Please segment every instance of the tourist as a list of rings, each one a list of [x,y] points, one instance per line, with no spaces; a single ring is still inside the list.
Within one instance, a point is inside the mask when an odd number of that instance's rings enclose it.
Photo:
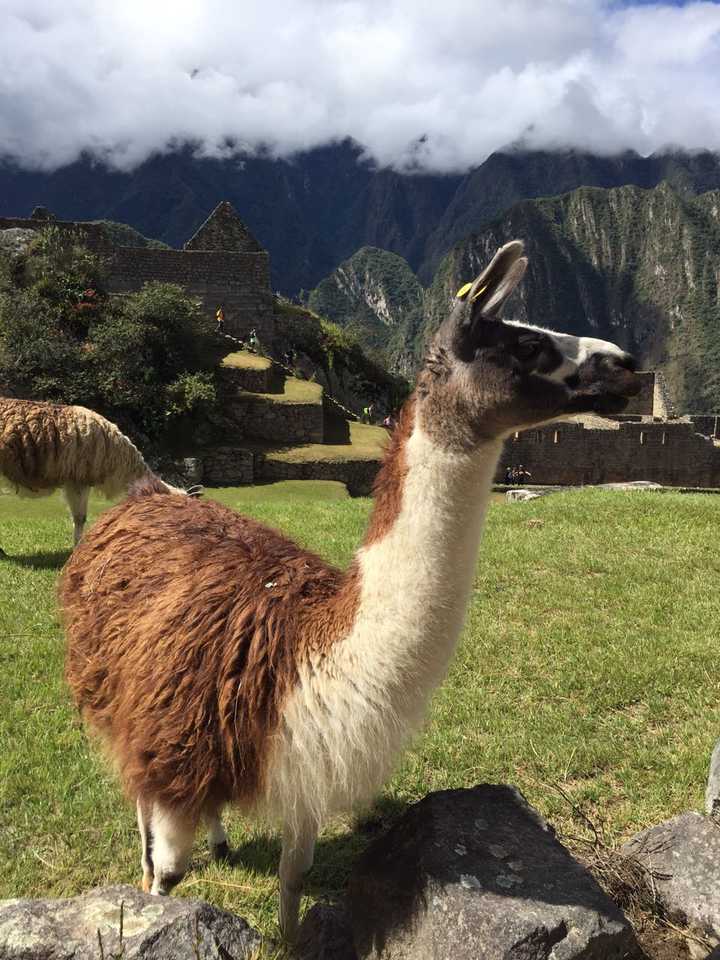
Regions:
[[[528,482],[532,477],[531,471],[526,470],[521,464],[518,469],[518,483],[523,484]]]
[[[258,352],[258,348],[259,344],[257,334],[255,328],[252,328],[249,333],[248,340],[248,344],[250,352]]]
[[[216,318],[216,333],[224,336],[224,312],[222,306],[218,306],[215,316]]]
[[[514,481],[513,477],[514,475],[514,468],[511,466],[507,466],[505,473],[505,479],[504,481],[506,485],[512,485]]]

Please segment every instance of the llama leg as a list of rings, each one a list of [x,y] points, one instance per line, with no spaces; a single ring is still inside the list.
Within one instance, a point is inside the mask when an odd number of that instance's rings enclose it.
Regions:
[[[286,940],[293,941],[297,933],[299,922],[299,908],[303,885],[303,876],[312,867],[317,831],[314,827],[306,826],[296,831],[286,828],[284,832],[279,872],[280,882],[279,927]]]
[[[73,484],[66,484],[64,487],[64,494],[73,518],[74,524],[74,543],[77,545],[82,535],[87,516],[87,512],[89,495],[89,488]]]
[[[153,805],[150,826],[152,838],[152,859],[154,874],[151,890],[153,894],[165,895],[183,879],[187,869],[197,824],[195,821],[155,804]]]
[[[221,820],[219,811],[205,812],[204,818],[207,826],[208,842],[211,858],[214,862],[220,862],[228,860],[230,856],[230,852],[227,835]]]
[[[139,797],[136,802],[138,826],[141,838],[142,848],[141,864],[143,872],[142,890],[149,893],[152,887],[154,876],[153,853],[153,837],[150,828],[150,811]]]

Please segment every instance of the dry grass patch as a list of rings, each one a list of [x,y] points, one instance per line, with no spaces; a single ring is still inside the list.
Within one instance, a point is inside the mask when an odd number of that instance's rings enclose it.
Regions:
[[[221,362],[221,366],[228,368],[252,370],[268,370],[272,365],[271,360],[248,351],[236,351],[224,357]]]
[[[267,451],[267,459],[293,463],[312,461],[360,461],[381,459],[388,440],[388,432],[383,428],[350,421],[350,444],[308,444],[287,449]]]

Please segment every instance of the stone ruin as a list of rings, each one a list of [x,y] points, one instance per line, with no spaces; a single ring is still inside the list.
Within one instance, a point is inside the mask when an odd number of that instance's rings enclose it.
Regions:
[[[59,220],[44,207],[36,207],[30,218],[0,218],[0,230],[38,230],[51,225],[62,230],[78,231],[87,247],[106,261],[108,273],[107,291],[112,294],[125,294],[139,291],[146,282],[154,281],[178,284],[199,301],[205,315],[213,319],[218,306],[223,307],[226,331],[243,340],[254,327],[261,342],[271,342],[274,335],[273,299],[270,284],[270,256],[252,235],[228,201],[221,201],[181,250],[114,245],[101,223]]]
[[[674,413],[662,373],[643,373],[644,388],[620,416],[606,417],[588,414],[516,433],[506,442],[495,482],[503,483],[507,467],[521,465],[532,474],[531,484],[572,486],[641,481],[650,481],[670,487],[720,488],[720,415],[704,414],[677,417]]]

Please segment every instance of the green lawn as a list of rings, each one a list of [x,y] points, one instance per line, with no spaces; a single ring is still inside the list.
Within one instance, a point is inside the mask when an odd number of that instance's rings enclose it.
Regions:
[[[611,843],[686,808],[701,808],[709,752],[720,731],[719,582],[720,497],[588,491],[557,495],[525,504],[492,504],[468,622],[448,680],[436,696],[424,735],[408,753],[382,797],[381,810],[391,813],[430,790],[487,781],[516,783],[567,837],[579,837],[588,831],[558,787],[600,826]],[[72,529],[58,498],[31,502],[0,495],[0,544],[9,555],[0,565],[0,897],[72,894],[95,884],[140,881],[134,812],[124,803],[110,771],[87,742],[71,708],[62,681],[63,642],[54,600],[56,575],[68,552]],[[348,499],[337,485],[282,484],[274,487],[209,491],[209,495],[279,526],[336,563],[346,564],[367,520],[370,501]],[[265,932],[275,933],[278,844],[272,834],[232,816],[229,831],[240,858],[236,866],[210,866],[204,846],[198,843],[191,872],[177,892],[202,897],[235,910]],[[370,835],[349,821],[334,823],[323,836],[308,884],[309,902],[340,890],[351,860]],[[93,515],[104,505],[93,499]]]

